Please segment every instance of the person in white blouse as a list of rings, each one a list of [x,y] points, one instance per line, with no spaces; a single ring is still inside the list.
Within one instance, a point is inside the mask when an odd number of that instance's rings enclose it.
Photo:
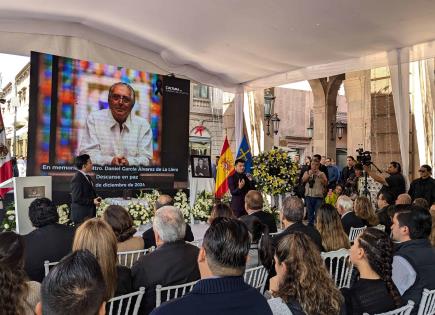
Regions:
[[[79,145],[79,154],[86,154],[90,155],[94,163],[100,165],[149,165],[153,155],[152,142],[152,131],[147,120],[131,113],[135,103],[135,92],[131,86],[123,82],[119,82],[112,85],[109,90],[108,100],[109,104],[109,109],[98,110],[90,113],[87,119],[84,132]]]

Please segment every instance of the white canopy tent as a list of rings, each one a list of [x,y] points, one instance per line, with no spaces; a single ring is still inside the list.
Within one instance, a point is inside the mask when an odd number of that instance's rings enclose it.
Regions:
[[[192,0],[179,1],[175,0],[149,1],[138,0],[116,1],[95,1],[33,0],[9,1],[2,0],[0,4],[0,52],[27,55],[32,50],[117,65],[159,73],[170,73],[239,94],[236,98],[236,121],[242,121],[243,93],[248,90],[265,88],[282,84],[382,66],[399,67],[392,75],[393,86],[403,87],[400,64],[435,56],[435,1],[425,0],[351,0],[279,0],[271,1],[257,0],[245,1],[223,0],[210,1]],[[401,112],[397,116],[403,123],[409,115],[405,89],[400,88],[399,97],[395,97],[396,111]],[[401,132],[401,152],[408,152],[409,144],[406,139],[406,132]],[[240,142],[242,131],[241,124],[236,124],[236,143]]]

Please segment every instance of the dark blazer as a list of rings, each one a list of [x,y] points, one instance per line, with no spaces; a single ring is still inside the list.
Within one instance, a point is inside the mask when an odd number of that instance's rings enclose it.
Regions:
[[[346,213],[342,216],[341,220],[345,233],[349,235],[349,234],[351,227],[358,228],[365,226],[365,225],[361,218],[359,218],[353,211],[349,211],[351,212]]]
[[[44,271],[44,261],[47,260],[51,262],[58,262],[65,256],[71,252],[74,235],[75,231],[74,228],[59,224],[50,224],[37,229],[24,236],[25,249],[24,250],[25,264],[24,268],[30,280],[42,282],[45,274]]]
[[[116,268],[117,268],[117,288],[114,296],[118,296],[127,294],[133,292],[131,271],[128,267],[118,265]]]
[[[73,177],[71,181],[71,195],[72,199],[71,208],[71,220],[76,224],[83,222],[86,218],[95,217],[96,213],[96,207],[94,203],[94,200],[97,196],[92,180],[89,175],[88,180],[79,170]]]
[[[154,251],[140,258],[132,267],[133,285],[133,289],[138,290],[141,286],[145,287],[145,294],[142,300],[139,314],[148,314],[155,306],[155,298],[156,300],[155,288],[157,284],[164,286],[182,284],[198,280],[200,277],[197,260],[199,249],[195,246],[186,243],[182,240],[170,243],[166,243],[159,247]]]
[[[272,214],[262,211],[258,211],[251,214],[249,215],[257,217],[264,225],[268,226],[269,232],[270,233],[276,233],[277,231],[277,227],[275,218]]]
[[[230,277],[210,278],[201,280],[195,285],[190,293],[181,298],[172,300],[162,305],[153,311],[151,315],[171,315],[175,314],[180,315],[219,315],[223,314],[228,315],[273,315],[263,295],[257,290],[245,283],[242,276],[239,277]]]
[[[301,232],[305,234],[310,237],[312,241],[316,244],[320,251],[324,251],[323,250],[322,242],[320,234],[314,227],[306,225],[301,222],[296,222],[285,229],[285,230],[274,237],[273,238],[273,243],[274,247],[276,247],[281,239],[290,234],[296,232]]]
[[[153,246],[156,246],[156,242],[153,227],[151,227],[142,234],[142,237],[144,241],[144,248],[147,249]],[[190,225],[186,223],[186,228],[184,241],[190,242],[194,241],[194,236],[191,229]]]
[[[232,196],[231,203],[231,207],[236,217],[239,217],[246,214],[245,207],[245,196],[249,190],[255,189],[254,183],[250,181],[244,173],[242,175],[236,172],[228,178],[228,184],[230,192]],[[245,183],[244,187],[241,189],[238,188],[238,183],[240,179],[244,179]]]

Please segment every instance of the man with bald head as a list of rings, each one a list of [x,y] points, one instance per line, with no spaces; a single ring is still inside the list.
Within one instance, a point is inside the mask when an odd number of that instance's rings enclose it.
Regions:
[[[142,234],[142,238],[144,239],[144,249],[149,248],[153,246],[156,246],[156,241],[154,232],[153,227],[151,227]],[[161,194],[156,201],[154,206],[155,212],[159,209],[165,206],[173,206],[173,198],[169,195],[165,194]],[[191,229],[190,225],[186,223],[185,235],[184,240],[190,242],[194,240],[194,236]]]

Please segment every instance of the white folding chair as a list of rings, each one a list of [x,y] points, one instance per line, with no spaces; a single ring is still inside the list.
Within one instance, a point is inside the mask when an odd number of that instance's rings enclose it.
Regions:
[[[154,251],[155,247],[153,246],[147,249],[130,251],[120,252],[117,253],[118,261],[119,264],[127,267],[131,268],[133,265],[139,258],[148,253]]]
[[[418,311],[418,315],[434,315],[435,313],[435,289],[433,290],[424,289],[423,292]]]
[[[193,287],[198,281],[198,280],[189,283],[164,287],[160,285],[156,285],[156,307],[160,306],[162,302],[166,302],[167,301],[183,296],[191,291]],[[163,301],[162,301],[162,297],[163,297]]]
[[[269,233],[269,236],[274,237],[282,232],[275,232],[273,233]]]
[[[350,262],[349,257],[349,251],[343,248],[335,251],[326,252],[322,252],[321,255],[330,274],[335,284],[339,289],[345,287],[349,288],[352,274],[354,267]]]
[[[385,225],[379,224],[373,227],[380,230],[384,232],[385,232]]]
[[[195,246],[199,248],[201,247],[201,240],[195,240],[191,242],[186,242],[188,243]]]
[[[362,226],[364,227],[357,228],[351,227],[349,234],[349,241],[352,243],[367,227],[368,226]]]
[[[140,287],[138,291],[128,294],[120,296],[115,297],[109,300],[106,307],[106,310],[109,309],[108,315],[112,315],[114,309],[117,315],[125,314],[126,315],[137,315],[138,313],[141,301],[145,292],[145,287]],[[133,312],[130,312],[130,308],[132,303],[132,301],[136,296],[136,299],[134,303]]]
[[[44,266],[45,276],[47,276],[49,274],[50,268],[51,267],[56,265],[60,262],[51,262],[51,263],[47,260],[45,261],[44,262]]]
[[[408,300],[408,304],[402,307],[388,312],[375,314],[373,315],[410,315],[412,310],[414,306],[414,302],[410,300],[409,302]],[[363,315],[369,315],[368,313],[364,313]]]
[[[257,266],[259,267],[255,267],[245,270],[244,277],[244,281],[248,284],[257,289],[262,293],[263,293],[266,281],[268,276],[268,272],[264,266]]]

